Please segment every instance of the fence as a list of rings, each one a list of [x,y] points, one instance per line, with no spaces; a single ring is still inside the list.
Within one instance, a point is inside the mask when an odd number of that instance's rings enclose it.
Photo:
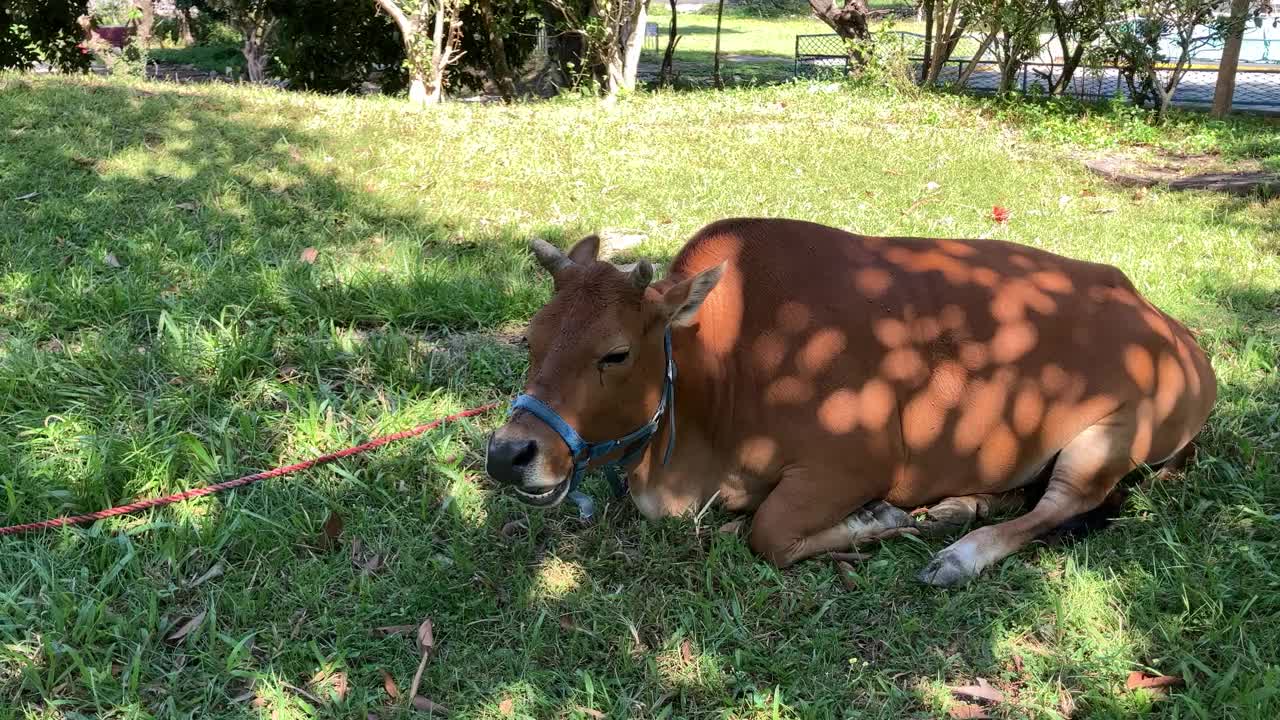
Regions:
[[[846,73],[851,67],[843,40],[835,34],[821,35],[800,35],[796,37],[795,73],[797,77]],[[1280,67],[1245,66],[1238,69],[1233,104],[1239,107],[1280,109]],[[1063,94],[1085,100],[1104,100],[1117,97],[1129,99],[1130,93],[1121,68],[1113,66],[1077,68]],[[1211,104],[1218,75],[1217,67],[1192,66],[1176,88],[1172,103],[1184,105]],[[1055,80],[1062,75],[1063,64],[1054,62],[1031,62],[1021,65],[1008,90],[1023,93],[1048,92]],[[1000,91],[1001,74],[996,63],[985,58],[974,68],[963,89],[976,93],[993,94]],[[956,83],[972,58],[955,58],[947,61],[939,76],[939,83]],[[918,76],[923,57],[909,57]]]

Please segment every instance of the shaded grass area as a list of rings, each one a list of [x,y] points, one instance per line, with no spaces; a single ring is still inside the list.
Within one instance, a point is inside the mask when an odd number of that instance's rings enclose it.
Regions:
[[[150,58],[158,62],[165,63],[190,65],[202,70],[224,73],[229,66],[236,73],[243,71],[245,64],[244,57],[239,47],[233,44],[211,44],[207,45],[194,45],[190,47],[159,48],[149,51]]]
[[[646,235],[637,252],[665,262],[697,227],[723,216],[760,214],[808,219],[869,233],[1001,238],[1120,266],[1149,298],[1196,328],[1218,371],[1222,397],[1190,472],[1135,496],[1115,526],[1074,545],[1028,548],[967,589],[938,592],[911,580],[940,542],[891,541],[857,569],[852,593],[819,561],[777,573],[753,558],[740,538],[715,532],[725,517],[645,523],[626,502],[608,502],[597,525],[579,526],[568,508],[531,512],[482,477],[482,437],[495,415],[282,481],[91,527],[0,541],[0,717],[358,717],[384,703],[382,669],[406,690],[418,657],[405,639],[374,637],[371,628],[434,619],[438,648],[422,692],[464,717],[658,717],[945,717],[945,686],[986,678],[1006,690],[1005,716],[1058,718],[1069,696],[1078,716],[1270,717],[1278,708],[1280,476],[1280,271],[1277,206],[1220,197],[1108,189],[1068,158],[1091,140],[1062,131],[1071,116],[1035,118],[979,100],[800,85],[715,93],[638,95],[610,107],[573,99],[516,107],[450,105],[428,115],[403,114],[391,99],[323,98],[247,88],[1,76],[0,89],[0,451],[0,523],[23,522],[189,487],[310,456],[515,392],[524,367],[523,351],[508,340],[550,291],[523,247],[538,235],[562,244],[603,228]],[[1189,684],[1164,701],[1122,689],[1131,669],[1182,675]],[[330,511],[346,518],[342,549],[324,553],[315,540]],[[1187,119],[1157,139],[1176,144],[1212,131]],[[370,575],[351,562],[353,540],[386,562]],[[1270,148],[1275,130],[1251,124],[1257,143]],[[202,612],[197,628],[177,641],[166,638]],[[331,693],[336,672],[350,680],[342,700]],[[1011,210],[1008,225],[990,221],[994,204]],[[259,706],[238,700],[253,682]]]

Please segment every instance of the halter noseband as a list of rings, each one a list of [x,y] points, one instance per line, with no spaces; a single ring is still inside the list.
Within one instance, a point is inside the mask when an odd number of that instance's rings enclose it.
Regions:
[[[524,410],[541,420],[559,435],[567,446],[574,460],[574,467],[570,482],[570,494],[574,495],[589,465],[595,460],[621,448],[630,448],[621,458],[606,465],[606,474],[617,497],[623,497],[628,491],[626,465],[640,456],[658,431],[659,424],[664,414],[669,415],[669,437],[663,461],[664,466],[669,461],[675,442],[675,425],[674,402],[676,370],[671,344],[671,330],[669,326],[664,335],[665,365],[664,385],[659,403],[649,422],[632,432],[617,439],[591,443],[584,440],[563,418],[544,402],[529,394],[521,394],[512,402],[511,411]]]

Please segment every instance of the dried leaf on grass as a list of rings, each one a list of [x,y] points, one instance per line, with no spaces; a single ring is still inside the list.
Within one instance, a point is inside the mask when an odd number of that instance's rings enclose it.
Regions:
[[[416,625],[394,625],[375,628],[372,632],[377,636],[382,637],[409,634],[415,631],[420,626]]]
[[[686,638],[681,644],[680,649],[682,661],[687,665],[693,663],[693,658],[691,641]]]
[[[194,211],[198,209],[198,205],[193,202],[181,202],[183,203],[178,203],[173,206],[177,209],[180,209],[188,211]]]
[[[736,519],[725,523],[718,528],[718,532],[728,534],[736,534],[740,531],[744,524],[743,519]]]
[[[839,579],[847,591],[853,591],[858,588],[854,579],[855,570],[849,563],[842,560],[835,560],[836,572]]]
[[[318,257],[318,250],[314,247],[308,247],[301,251],[300,256],[301,262],[308,264],[314,264]]]
[[[983,700],[992,703],[999,703],[1004,701],[1004,696],[1002,692],[984,683],[980,685],[963,686],[951,687],[950,690],[954,695],[979,700]]]
[[[508,696],[499,702],[498,709],[500,714],[505,717],[509,717],[514,714],[514,700]]]
[[[341,515],[337,511],[332,511],[323,526],[321,535],[317,543],[321,550],[328,550],[336,547],[344,528],[344,521]]]
[[[605,713],[597,710],[580,706],[576,706],[575,709],[581,713],[597,720],[602,719],[606,717]]]
[[[986,719],[990,717],[981,706],[971,704],[959,703],[951,706],[948,711],[949,717],[956,719]]]
[[[112,268],[117,269],[122,268],[122,265],[114,253],[108,252],[104,256],[103,263]]]
[[[224,572],[224,567],[223,562],[219,561],[203,574],[188,584],[187,589],[193,589],[212,579],[222,576]]]
[[[417,708],[418,692],[422,676],[426,666],[430,659],[434,648],[434,642],[433,625],[431,619],[427,617],[419,626],[417,634],[417,644],[421,656],[419,665],[414,676],[409,694]]]
[[[398,686],[390,673],[384,669],[380,671],[383,678],[383,688],[390,699],[395,700],[400,698],[400,692]]]
[[[169,635],[166,637],[170,641],[177,642],[189,635],[198,628],[203,622],[207,614],[207,610],[202,610]]]
[[[442,715],[448,715],[448,708],[425,697],[415,695],[412,702],[413,708],[419,711]]]
[[[1158,676],[1151,676],[1139,671],[1132,671],[1126,681],[1126,689],[1131,691],[1142,688],[1151,689],[1159,694],[1163,694],[1164,688],[1184,685],[1184,680],[1179,677],[1162,675]]]

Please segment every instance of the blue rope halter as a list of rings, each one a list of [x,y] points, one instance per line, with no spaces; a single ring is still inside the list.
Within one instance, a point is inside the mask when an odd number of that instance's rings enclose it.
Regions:
[[[621,458],[605,465],[606,475],[617,497],[626,496],[628,489],[626,466],[642,454],[658,431],[659,424],[665,413],[669,419],[669,434],[663,464],[668,463],[675,444],[675,416],[674,412],[676,367],[671,345],[671,328],[667,327],[664,338],[664,346],[666,362],[663,388],[659,403],[649,422],[632,432],[617,439],[592,443],[585,441],[563,418],[544,402],[529,394],[521,394],[512,402],[511,411],[525,410],[541,420],[559,435],[567,446],[574,460],[573,474],[570,480],[570,496],[578,506],[584,519],[591,517],[593,505],[591,499],[577,491],[583,477],[592,462],[621,448],[629,448]]]

